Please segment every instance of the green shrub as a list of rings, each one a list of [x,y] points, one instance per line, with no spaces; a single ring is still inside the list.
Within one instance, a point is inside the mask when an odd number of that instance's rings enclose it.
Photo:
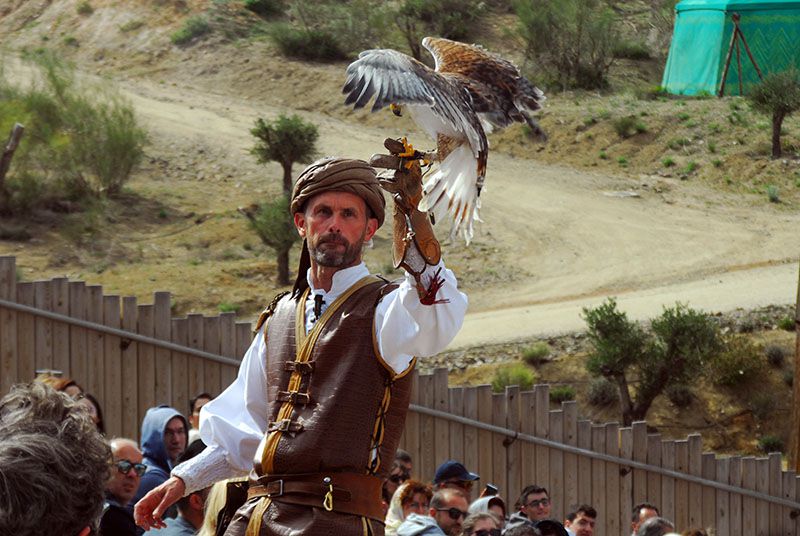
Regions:
[[[548,344],[544,342],[538,342],[522,350],[522,359],[528,364],[532,366],[538,365],[546,361],[551,349]]]
[[[780,199],[778,187],[774,185],[768,185],[766,189],[767,197],[768,195],[769,202],[774,203],[780,203]]]
[[[672,167],[676,165],[675,160],[671,157],[665,157],[662,161],[662,165],[665,167]]]
[[[279,24],[273,28],[270,36],[283,55],[293,58],[316,61],[334,61],[347,59],[348,55],[334,34],[324,29],[299,29],[286,24]]]
[[[784,363],[786,355],[786,351],[782,347],[775,345],[769,345],[765,350],[765,354],[767,358],[768,363],[772,366],[778,368],[782,367]]]
[[[790,316],[783,316],[778,322],[778,327],[783,330],[788,331],[795,331],[795,319]]]
[[[119,27],[121,32],[126,33],[134,31],[144,26],[145,22],[142,20],[137,19],[126,22]]]
[[[530,390],[535,380],[535,373],[522,363],[514,363],[516,364],[506,365],[501,367],[496,370],[491,382],[493,391],[499,393],[503,392],[507,386],[516,385],[522,390]]]
[[[576,390],[571,386],[556,386],[551,388],[549,394],[550,402],[554,403],[559,404],[563,402],[570,401],[574,400],[576,396]]]
[[[724,340],[722,350],[712,357],[706,365],[706,374],[715,384],[726,386],[736,386],[750,381],[759,376],[763,369],[764,362],[762,361],[760,353],[756,347],[747,337],[739,335],[731,335]]]
[[[286,7],[282,0],[244,0],[244,8],[263,17],[268,17],[281,14],[285,11]]]
[[[715,159],[711,162],[714,168],[719,168],[721,167],[723,163],[722,160],[718,159]]]
[[[691,403],[692,399],[692,393],[690,388],[684,384],[672,384],[666,388],[665,392],[669,400],[676,406],[680,408],[688,407]]]
[[[768,391],[758,391],[750,400],[748,405],[754,417],[760,421],[767,420],[774,411],[777,406],[774,394]]]
[[[605,151],[600,151],[598,155],[599,158],[603,160],[608,160],[609,156],[608,155]]]
[[[66,36],[63,41],[66,46],[74,47],[78,47],[79,43],[78,39],[73,36]]]
[[[766,435],[759,438],[758,443],[758,449],[767,454],[775,452],[783,452],[785,447],[784,442],[780,437],[773,435]]]
[[[232,312],[236,313],[240,309],[240,305],[232,303],[225,302],[218,304],[218,310],[223,313]]]
[[[88,0],[81,0],[77,5],[76,9],[78,14],[83,15],[88,15],[93,14],[94,10]]]
[[[197,38],[208,35],[212,30],[208,21],[205,17],[197,15],[187,18],[184,22],[183,26],[172,34],[170,38],[172,43],[176,45],[181,45],[186,44]]]
[[[613,127],[618,136],[622,138],[628,138],[639,132],[638,126],[642,123],[634,116],[626,116],[624,117],[619,117],[612,122]]]
[[[622,167],[627,167],[628,163],[628,159],[626,157],[622,156],[619,156],[617,160],[618,164]]]
[[[668,142],[668,147],[673,150],[677,150],[687,146],[691,144],[690,140],[686,138],[674,138]]]
[[[697,170],[699,168],[699,164],[697,162],[693,161],[689,161],[684,171],[685,171],[686,174],[690,174]]]
[[[597,377],[590,380],[587,395],[587,399],[590,404],[597,407],[605,407],[617,402],[619,398],[619,392],[616,386],[610,381],[604,377]]]
[[[646,43],[640,41],[620,40],[613,48],[612,53],[615,58],[638,60],[645,60],[650,59],[651,55]]]
[[[644,88],[637,88],[634,93],[635,97],[640,100],[654,100],[667,97],[669,95],[662,86],[649,86]]]

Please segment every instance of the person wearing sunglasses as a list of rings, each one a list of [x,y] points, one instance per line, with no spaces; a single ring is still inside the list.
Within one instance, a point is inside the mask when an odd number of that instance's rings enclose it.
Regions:
[[[131,512],[126,508],[133,498],[139,486],[141,476],[145,473],[147,467],[142,463],[143,456],[137,445],[133,440],[124,438],[114,438],[110,442],[113,459],[111,466],[111,477],[106,486],[106,497],[105,510],[100,525],[100,534],[105,535],[135,536],[137,532],[135,523]]]
[[[500,522],[495,514],[487,512],[479,512],[471,514],[464,521],[462,529],[462,536],[501,536],[501,529]]]
[[[506,526],[507,529],[524,524],[532,524],[537,521],[550,518],[552,507],[548,491],[544,488],[537,485],[528,485],[522,492],[515,506],[518,511],[511,515]]]
[[[462,531],[462,523],[468,515],[468,504],[466,496],[460,490],[453,488],[444,488],[433,494],[428,511],[428,515],[423,515],[411,513],[397,530],[397,536],[460,536]]]

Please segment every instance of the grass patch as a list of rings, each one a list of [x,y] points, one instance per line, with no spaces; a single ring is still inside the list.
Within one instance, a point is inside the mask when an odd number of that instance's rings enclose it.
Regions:
[[[778,186],[773,185],[767,185],[766,192],[769,202],[774,203],[781,203]]]
[[[77,4],[76,9],[78,14],[86,16],[86,15],[90,15],[94,12],[94,8],[91,5],[88,0],[82,0]]]
[[[504,366],[497,369],[491,381],[493,392],[500,393],[504,392],[506,387],[516,385],[522,390],[530,390],[535,380],[535,373],[522,363],[517,363]]]
[[[615,58],[637,60],[645,60],[650,59],[651,55],[648,46],[643,41],[620,40],[612,50],[612,54]]]
[[[668,167],[673,167],[676,165],[675,160],[671,157],[666,157],[662,159],[662,165],[665,167],[670,168]]]
[[[685,138],[674,138],[669,141],[667,145],[669,149],[674,150],[678,150],[688,146],[692,143],[689,139]]]
[[[565,402],[575,400],[576,396],[576,389],[571,386],[556,386],[551,388],[549,392],[549,398],[551,403],[559,404]]]
[[[604,151],[600,151],[598,155],[599,158],[603,160],[608,160],[609,158],[608,154]]]
[[[684,170],[686,174],[690,174],[694,172],[699,168],[699,164],[697,162],[693,161],[689,161],[686,166]]]
[[[240,305],[233,303],[223,302],[218,305],[218,310],[223,313],[233,312],[234,313],[238,312],[241,307]]]
[[[170,35],[170,39],[173,44],[177,45],[181,45],[189,43],[197,38],[205,36],[211,33],[212,29],[207,19],[202,16],[195,16],[187,18],[182,27]]]
[[[795,319],[790,316],[783,316],[778,322],[778,327],[783,330],[788,331],[795,331]]]
[[[785,447],[784,442],[780,437],[773,435],[766,435],[759,438],[758,443],[758,447],[763,453],[767,454],[775,452],[783,453]]]
[[[544,342],[538,342],[522,350],[522,357],[525,362],[530,365],[533,366],[539,365],[546,361],[551,349],[548,344]]]
[[[135,19],[137,20],[132,20],[120,25],[119,29],[124,33],[132,32],[144,26],[145,26],[145,22],[141,20]]]
[[[334,33],[320,29],[298,29],[286,24],[279,24],[274,27],[270,35],[272,40],[284,56],[300,59],[316,61],[334,61],[347,59],[348,55]]]

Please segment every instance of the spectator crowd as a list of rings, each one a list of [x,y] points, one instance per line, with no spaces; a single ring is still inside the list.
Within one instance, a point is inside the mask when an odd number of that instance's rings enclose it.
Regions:
[[[137,500],[169,478],[172,467],[197,455],[205,446],[197,433],[201,407],[213,398],[209,393],[200,393],[191,400],[187,418],[177,409],[163,405],[148,409],[141,425],[141,441],[126,438],[106,438],[101,406],[74,381],[44,374],[28,385],[16,385],[0,402],[0,534],[31,536],[44,533],[71,536],[140,536],[144,531],[134,524],[133,508]],[[570,506],[564,519],[554,519],[550,491],[539,484],[527,485],[510,509],[492,484],[477,487],[480,477],[455,459],[443,462],[428,481],[412,479],[413,461],[408,453],[399,449],[382,490],[386,536],[594,536],[599,513],[589,504]],[[219,535],[232,513],[225,510],[227,497],[246,492],[246,481],[223,481],[184,496],[165,516],[165,526],[147,533],[165,536]],[[660,516],[658,506],[644,502],[635,506],[623,536],[704,535],[702,528],[677,532],[672,522]]]

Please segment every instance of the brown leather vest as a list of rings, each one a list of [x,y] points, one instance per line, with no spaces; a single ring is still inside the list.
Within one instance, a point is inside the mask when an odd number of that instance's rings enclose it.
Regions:
[[[259,447],[254,463],[257,475],[341,472],[387,476],[402,432],[409,402],[412,365],[398,376],[383,360],[378,349],[374,326],[375,308],[378,302],[393,286],[373,276],[368,276],[351,287],[329,307],[306,336],[304,326],[304,305],[306,294],[295,300],[288,295],[279,300],[266,324],[269,428]]]

